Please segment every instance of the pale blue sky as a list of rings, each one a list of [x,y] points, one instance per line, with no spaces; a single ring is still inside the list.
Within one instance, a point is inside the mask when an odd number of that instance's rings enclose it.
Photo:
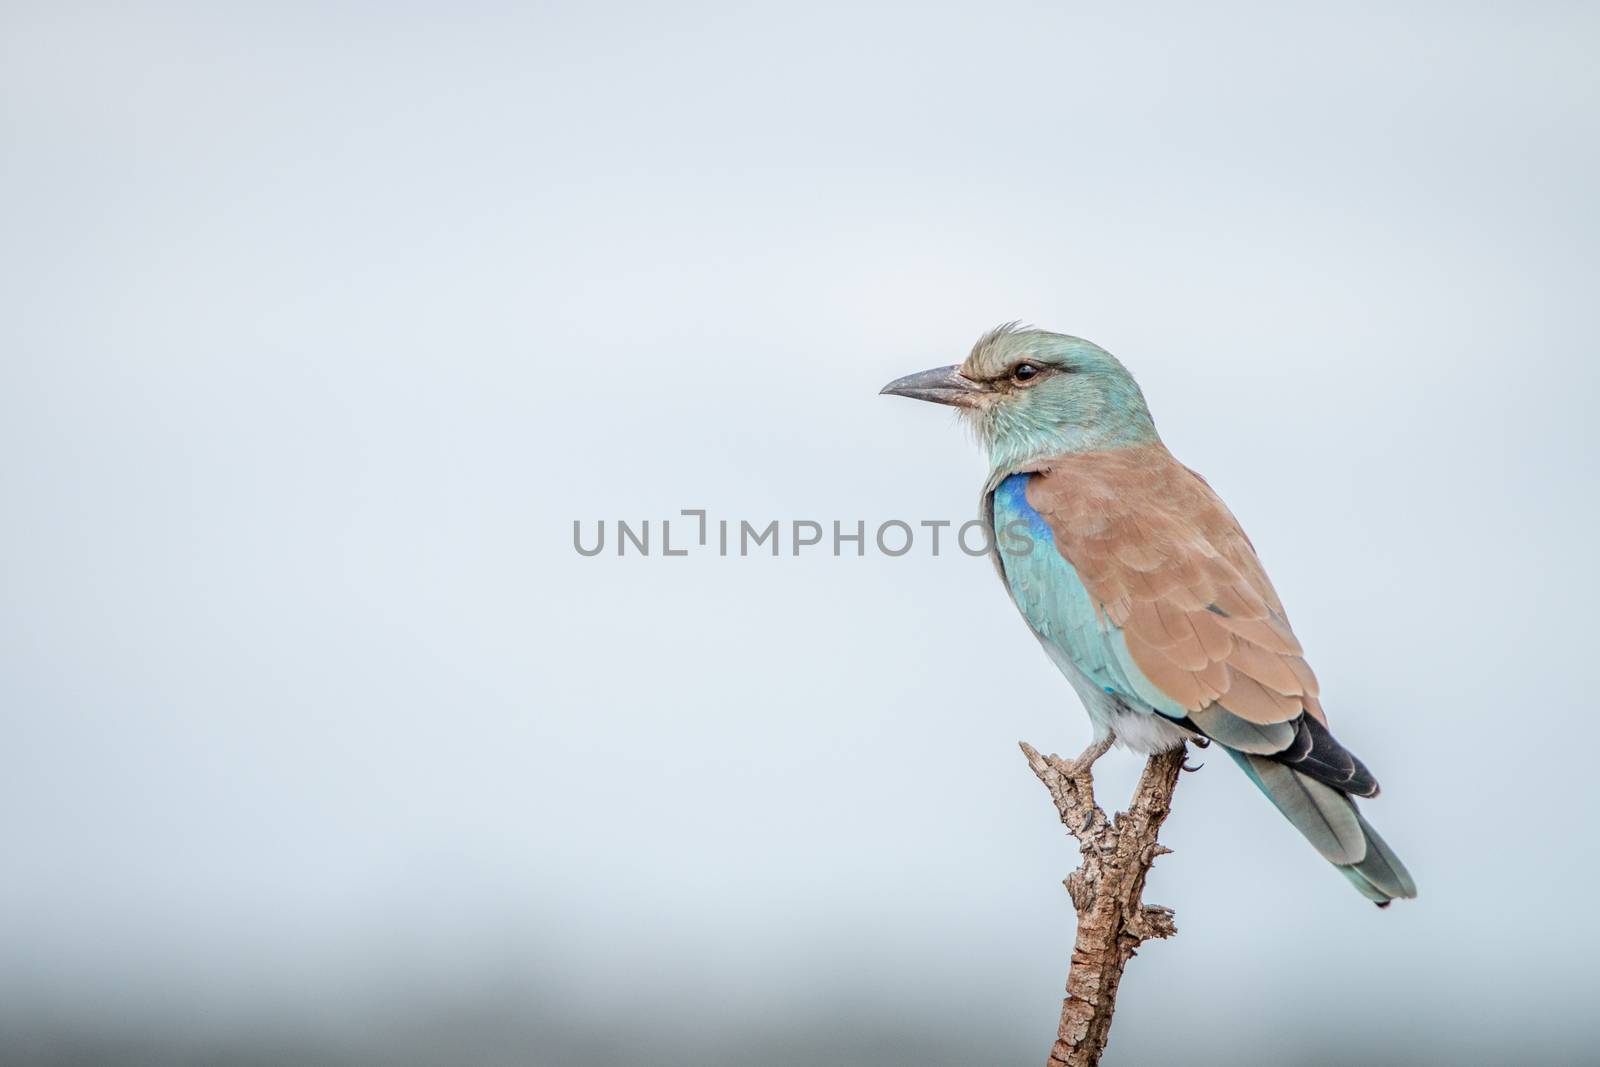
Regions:
[[[570,547],[572,519],[657,518],[693,506],[733,519],[968,518],[984,471],[976,449],[942,412],[875,394],[890,377],[959,359],[983,329],[1016,317],[1097,340],[1135,370],[1169,446],[1217,487],[1256,541],[1322,680],[1331,722],[1385,783],[1368,813],[1416,873],[1422,899],[1378,913],[1323,864],[1224,759],[1184,779],[1150,895],[1177,910],[1178,939],[1144,949],[1125,982],[1108,1064],[1401,1062],[1589,1061],[1597,1045],[1589,729],[1594,612],[1598,27],[1593,6],[1408,4],[1293,12],[1279,5],[651,5],[6,5],[0,19],[0,270],[10,300],[0,393],[3,724],[0,1030],[42,1064],[71,1043],[110,1042],[86,1062],[166,1061],[293,1047],[296,1062],[472,1062],[589,1067],[647,1045],[668,1064],[1035,1064],[1052,1036],[1072,929],[1062,879],[1074,855],[1014,742],[1074,752],[1089,734],[1077,701],[1028,635],[986,562],[963,557],[582,559]],[[1125,795],[1138,764],[1118,754],[1102,763],[1106,799]]]

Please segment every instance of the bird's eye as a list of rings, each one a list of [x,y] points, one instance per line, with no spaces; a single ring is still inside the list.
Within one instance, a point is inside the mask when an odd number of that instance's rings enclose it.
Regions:
[[[1039,368],[1033,364],[1024,362],[1017,365],[1013,368],[1011,375],[1014,381],[1023,382],[1033,378],[1039,373]]]

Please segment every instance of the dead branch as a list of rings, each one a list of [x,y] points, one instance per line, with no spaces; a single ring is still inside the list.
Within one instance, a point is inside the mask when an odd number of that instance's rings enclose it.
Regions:
[[[1150,757],[1128,809],[1109,819],[1095,801],[1091,766],[1107,746],[1095,746],[1073,762],[1054,755],[1044,756],[1025,742],[1020,745],[1034,773],[1047,788],[1065,826],[1079,840],[1083,863],[1065,882],[1077,913],[1077,930],[1058,1033],[1046,1067],[1093,1067],[1098,1064],[1108,1039],[1117,992],[1126,963],[1144,940],[1171,937],[1176,931],[1172,910],[1141,902],[1146,877],[1155,857],[1171,851],[1158,843],[1158,834],[1170,810],[1172,795],[1187,752],[1182,748]]]

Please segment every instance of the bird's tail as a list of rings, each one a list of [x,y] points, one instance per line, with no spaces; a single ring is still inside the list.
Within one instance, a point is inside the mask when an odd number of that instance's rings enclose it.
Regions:
[[[1362,894],[1382,907],[1394,899],[1416,897],[1416,886],[1409,872],[1385,842],[1363,818],[1349,795],[1275,760],[1229,748],[1228,753],[1280,811]]]

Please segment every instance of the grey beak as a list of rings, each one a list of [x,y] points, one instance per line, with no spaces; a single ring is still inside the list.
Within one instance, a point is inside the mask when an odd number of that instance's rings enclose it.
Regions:
[[[951,365],[906,376],[891,382],[880,390],[880,395],[896,395],[948,405],[967,407],[973,406],[984,391],[982,386],[960,374],[958,365]]]

